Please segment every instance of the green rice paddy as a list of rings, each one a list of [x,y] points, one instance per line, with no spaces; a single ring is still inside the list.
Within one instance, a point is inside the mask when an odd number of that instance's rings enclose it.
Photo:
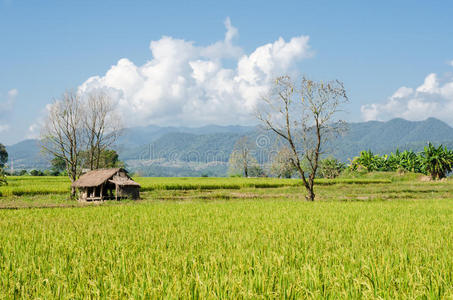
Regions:
[[[246,298],[250,299],[271,298],[378,298],[393,299],[397,298],[446,299],[453,298],[453,181],[421,182],[416,175],[401,176],[388,173],[377,173],[358,178],[345,178],[334,181],[320,180],[317,190],[318,201],[312,203],[303,201],[304,191],[297,180],[222,178],[136,178],[143,186],[142,200],[85,205],[66,200],[69,184],[64,177],[18,177],[9,179],[9,186],[1,187],[0,207],[13,209],[0,209],[0,298],[61,298],[65,299],[96,298],[110,299],[137,298]],[[20,209],[26,207],[58,207],[41,209]]]

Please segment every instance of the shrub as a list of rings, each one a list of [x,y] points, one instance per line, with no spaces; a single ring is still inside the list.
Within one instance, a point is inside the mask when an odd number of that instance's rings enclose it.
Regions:
[[[338,160],[334,158],[327,158],[320,161],[318,172],[319,177],[331,179],[338,177],[345,168],[345,164]]]

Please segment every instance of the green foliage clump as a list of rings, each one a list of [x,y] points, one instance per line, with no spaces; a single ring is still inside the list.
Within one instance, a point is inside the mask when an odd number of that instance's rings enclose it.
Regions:
[[[346,165],[342,162],[334,158],[330,157],[322,160],[319,163],[318,175],[322,178],[333,179],[339,176],[346,167]]]
[[[387,171],[389,168],[387,161],[388,157],[386,155],[382,156],[376,155],[371,152],[371,149],[366,151],[361,151],[359,156],[354,158],[349,166],[353,170],[359,170],[359,171],[364,169],[369,172],[378,171]]]
[[[453,152],[442,146],[436,147],[429,143],[424,149],[420,156],[420,160],[423,166],[425,173],[429,174],[432,179],[441,179],[447,176],[445,175],[452,171],[453,159]]]
[[[5,185],[7,185],[7,181],[5,172],[4,172],[3,168],[0,168],[0,186]]]
[[[406,151],[400,152],[397,148],[396,152],[389,155],[376,155],[369,151],[362,151],[359,156],[354,158],[350,165],[350,170],[357,171],[366,170],[367,172],[380,171],[398,171],[402,172],[406,171],[416,173],[421,173],[430,175],[432,179],[441,179],[446,177],[448,173],[452,171],[453,165],[453,152],[442,145],[437,147],[429,143],[424,149],[424,150],[418,154],[413,151]]]
[[[44,176],[44,172],[40,170],[34,170],[36,169],[32,170],[31,169],[30,174],[32,176]]]
[[[1,185],[5,185],[7,184],[6,175],[4,169],[6,162],[7,164],[8,158],[8,153],[5,146],[4,145],[0,143],[0,187]]]

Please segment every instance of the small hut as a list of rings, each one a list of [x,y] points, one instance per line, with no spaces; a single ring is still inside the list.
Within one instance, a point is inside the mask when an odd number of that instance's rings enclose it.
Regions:
[[[81,201],[94,201],[98,200],[102,201],[107,200],[118,200],[127,198],[132,199],[138,199],[139,197],[140,185],[131,179],[126,170],[122,168],[115,168],[111,169],[102,169],[89,171],[83,175],[71,185],[78,189],[80,194],[79,199]]]

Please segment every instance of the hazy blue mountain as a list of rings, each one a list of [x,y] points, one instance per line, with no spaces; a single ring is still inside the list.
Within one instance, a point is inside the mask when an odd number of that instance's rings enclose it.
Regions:
[[[254,150],[259,162],[264,163],[268,162],[270,151],[279,145],[275,136],[269,132],[265,132],[254,126],[226,126],[211,125],[196,128],[147,126],[125,129],[116,147],[122,159],[132,171],[137,170],[144,175],[161,176],[197,176],[204,174],[220,176],[226,174],[228,158],[232,151],[235,143],[239,138],[245,135],[255,145]],[[349,124],[349,131],[343,136],[332,142],[330,154],[344,161],[358,155],[360,151],[368,149],[380,154],[394,152],[397,147],[401,150],[408,149],[419,151],[430,141],[436,144],[443,144],[453,148],[453,128],[438,119],[430,118],[423,121],[409,121],[402,119],[395,119],[385,122],[374,121]],[[14,158],[15,168],[47,168],[48,162],[41,154],[36,140],[27,140],[8,147],[9,156]]]
[[[38,140],[34,139],[29,139],[20,142],[16,144],[10,146],[6,146],[9,156],[9,164],[13,163],[14,170],[25,169],[44,169],[48,168],[49,164],[48,160],[41,152]]]

